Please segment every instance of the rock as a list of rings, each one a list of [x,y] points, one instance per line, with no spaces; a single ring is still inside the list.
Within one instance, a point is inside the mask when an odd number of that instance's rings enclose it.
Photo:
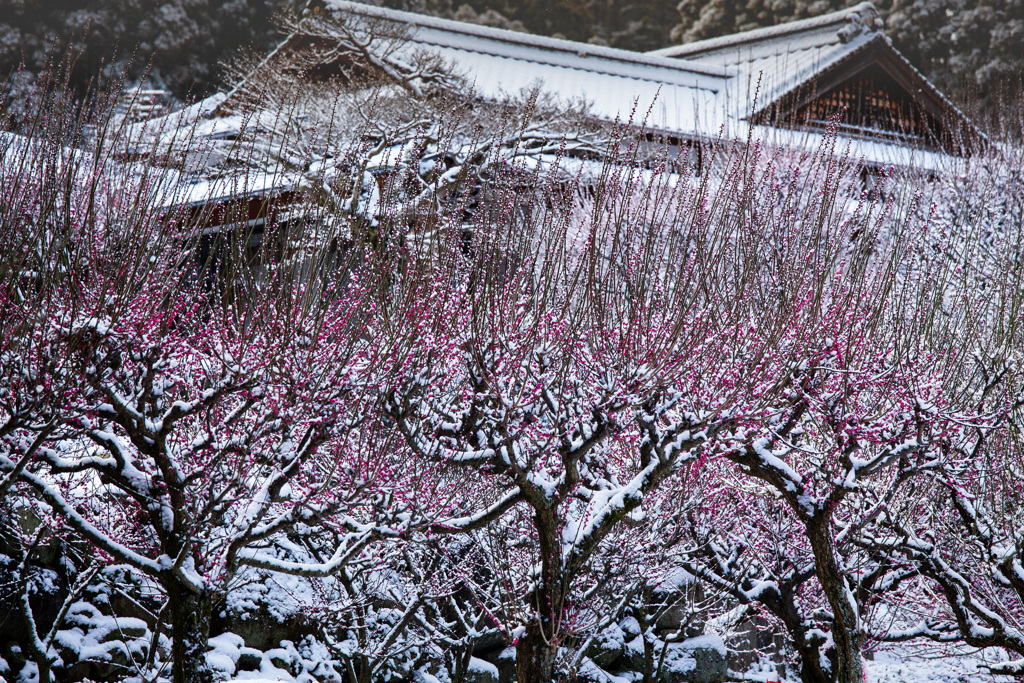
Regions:
[[[253,652],[243,651],[238,658],[237,667],[238,671],[259,671],[261,666],[262,660],[261,654],[255,651]]]
[[[62,576],[52,569],[34,565],[29,565],[29,572],[34,588],[30,593],[30,602],[34,618],[37,624],[48,626],[57,616],[68,594],[66,582]],[[18,585],[17,564],[14,559],[5,555],[0,555],[0,586],[5,587],[0,592],[0,642],[13,641],[25,644],[26,632],[21,610],[20,597],[18,591],[8,589]]]
[[[644,669],[644,639],[639,635],[624,644],[624,648],[623,655],[621,659],[621,666],[624,670],[642,673]]]
[[[768,654],[770,658],[776,661],[783,661],[788,641],[786,636],[774,629],[767,620],[760,616],[755,615],[745,619],[732,629],[733,634],[728,643],[728,667],[735,671],[745,671],[753,664],[761,660],[762,653]]]
[[[77,681],[94,680],[100,677],[93,662],[87,660],[85,661],[78,661],[64,670],[64,680],[73,681]]]
[[[27,660],[20,646],[14,642],[8,642],[0,651],[10,667],[14,670],[19,670],[23,667]]]
[[[94,662],[94,669],[98,678],[105,679],[112,679],[121,677],[128,671],[133,669],[133,663],[129,658],[127,654],[122,647],[107,647],[105,650],[105,657],[97,658]]]
[[[303,614],[288,615],[284,620],[280,620],[262,608],[259,613],[246,615],[242,617],[232,614],[219,618],[214,626],[219,630],[231,632],[241,636],[246,646],[261,651],[265,651],[278,647],[282,641],[289,640],[299,642],[305,635],[318,632],[318,627]]]
[[[500,673],[497,666],[489,662],[475,657],[471,657],[465,673],[464,683],[499,683],[500,679]]]
[[[499,672],[499,683],[511,683],[515,680],[516,672],[516,662],[515,649],[512,647],[506,647],[498,656],[496,665]]]
[[[585,657],[581,660],[576,679],[577,683],[614,683],[623,680],[614,677],[602,668],[598,666],[589,657]]]
[[[663,634],[676,632],[682,629],[687,639],[703,635],[705,619],[695,617],[689,606],[680,604],[667,609],[658,619],[656,623],[656,629]]]
[[[139,638],[143,638],[149,635],[149,631],[146,623],[140,619],[128,618],[116,619],[116,627],[103,636],[101,642],[105,643],[117,641],[125,641]]]
[[[726,659],[726,650],[723,642],[719,637],[712,635],[705,635],[668,645],[661,676],[661,683],[720,683],[726,679],[727,672]]]
[[[625,635],[618,625],[613,625],[598,634],[593,640],[585,653],[599,668],[606,669],[613,666],[623,655],[626,649]]]
[[[505,647],[505,634],[496,627],[485,632],[478,637],[474,639],[472,647],[473,651],[473,656],[479,657],[488,661],[492,661]]]
[[[148,603],[152,611],[147,610],[140,602],[125,595],[119,591],[115,591],[109,597],[109,613],[116,615],[120,618],[132,618],[143,622],[152,629],[155,624],[154,614],[160,609],[153,599],[143,601]]]
[[[271,664],[275,667],[286,672],[291,672],[291,659],[287,652],[283,649],[279,648],[266,653]]]
[[[638,621],[633,617],[626,617],[619,622],[618,626],[626,636],[627,641],[640,635],[641,629]]]

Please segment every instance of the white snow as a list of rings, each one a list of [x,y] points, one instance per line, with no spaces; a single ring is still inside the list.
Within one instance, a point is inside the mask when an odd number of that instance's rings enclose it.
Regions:
[[[496,681],[499,677],[499,672],[496,666],[484,660],[475,657],[471,657],[467,668],[471,671],[482,673],[494,678]]]
[[[724,657],[727,656],[727,650],[724,642],[721,637],[715,634],[707,634],[687,639],[680,644],[680,647],[685,650],[692,651],[698,649],[710,649],[715,650]]]
[[[235,673],[236,665],[241,653],[240,648],[244,647],[244,639],[234,633],[226,633],[209,639],[210,650],[207,654],[207,663],[212,669],[230,674]]]
[[[874,660],[864,662],[868,683],[961,683],[985,681],[1009,680],[1004,677],[993,677],[982,668],[985,663],[996,661],[993,656],[985,652],[957,657],[938,657],[929,653],[915,654],[902,649],[876,653]]]

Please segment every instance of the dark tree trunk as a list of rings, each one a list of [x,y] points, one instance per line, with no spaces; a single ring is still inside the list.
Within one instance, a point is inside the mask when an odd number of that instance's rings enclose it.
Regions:
[[[659,676],[657,676],[660,668],[656,662],[655,646],[651,639],[647,637],[648,631],[656,622],[649,619],[645,606],[652,603],[652,592],[649,587],[645,587],[641,593],[637,602],[640,607],[631,610],[631,614],[636,620],[639,626],[640,637],[643,645],[643,659],[641,683],[654,683]],[[662,649],[658,654],[657,658],[661,663],[665,650],[664,643]]]
[[[564,607],[566,578],[561,545],[561,533],[555,509],[557,504],[551,505],[545,501],[534,505],[534,525],[537,532],[541,563],[541,576],[533,598],[538,617],[528,624],[526,632],[516,644],[516,663],[517,683],[552,683],[554,674],[554,662],[559,643],[561,623]]]
[[[797,642],[796,647],[800,657],[800,677],[801,683],[832,683],[834,679],[827,670],[823,668],[820,660],[821,654],[820,647],[816,644],[808,643],[806,639],[802,639],[802,642]]]
[[[37,680],[41,683],[51,683],[52,679],[51,674],[51,669],[49,661],[45,656],[33,658],[38,668],[38,675]]]
[[[170,610],[172,645],[172,683],[212,683],[212,675],[206,663],[212,606],[212,597],[206,592],[197,594],[181,586],[167,588],[170,602]]]
[[[862,651],[862,638],[857,611],[851,601],[847,583],[835,556],[834,539],[828,515],[822,514],[808,522],[807,530],[815,560],[815,570],[823,591],[833,613],[832,635],[835,649],[834,680],[838,683],[863,683]]]
[[[516,675],[517,683],[552,683],[554,674],[553,665],[557,647],[548,643],[545,638],[540,623],[532,622],[527,627],[526,632],[518,641],[516,645]]]
[[[783,623],[800,659],[800,683],[832,683],[833,677],[820,663],[820,648],[824,641],[820,637],[808,638],[808,631],[810,626],[804,619],[794,600],[802,580],[793,586],[785,582],[778,590],[764,591],[760,598],[761,604]]]

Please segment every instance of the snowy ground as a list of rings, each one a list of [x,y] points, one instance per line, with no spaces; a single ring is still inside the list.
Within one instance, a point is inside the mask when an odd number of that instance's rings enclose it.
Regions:
[[[983,667],[986,661],[995,661],[980,653],[946,657],[930,656],[915,650],[898,650],[876,654],[874,660],[866,662],[867,682],[873,683],[1004,683],[1011,679],[992,676],[984,671]],[[310,676],[312,662],[306,661],[306,670],[294,677],[286,669],[277,667],[286,665],[279,657],[284,654],[283,650],[262,654],[259,670],[239,673],[228,679],[229,683],[268,683],[272,682],[307,683],[317,679],[316,675]],[[223,657],[218,668],[225,673],[231,669],[230,660],[237,661],[241,644],[233,640],[238,637],[229,636],[221,640],[211,658]],[[782,683],[798,683],[798,678],[781,679],[773,672],[759,673],[749,673],[744,676],[748,681],[778,681]]]
[[[879,653],[875,656],[875,660],[867,662],[867,675],[869,683],[960,683],[988,681],[1008,681],[1008,677],[997,677],[986,673],[982,666],[988,661],[982,653],[957,657],[938,658],[922,656],[906,652],[895,651]]]
[[[942,656],[915,648],[904,648],[874,654],[874,660],[865,662],[867,683],[1005,683],[1013,679],[990,675],[983,666],[999,660],[997,655],[988,656],[984,652],[950,656]],[[744,680],[773,683],[798,683],[798,677],[781,678],[766,664],[762,673],[749,672],[743,675]]]

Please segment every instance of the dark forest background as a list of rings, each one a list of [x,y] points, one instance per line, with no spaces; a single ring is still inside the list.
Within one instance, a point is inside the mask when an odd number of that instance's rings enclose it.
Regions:
[[[171,90],[177,98],[185,100],[206,95],[224,86],[224,64],[242,49],[264,51],[280,39],[279,13],[301,9],[306,0],[0,0],[0,68],[8,107],[71,48],[75,63],[71,85],[84,89],[101,73],[119,74],[126,71],[129,81],[138,81],[148,68],[148,84]],[[852,0],[493,0],[383,0],[387,6],[500,27],[643,51],[823,14],[856,3]],[[893,43],[923,74],[956,101],[983,118],[996,117],[1003,105],[1019,97],[1024,66],[1024,0],[875,0]]]

